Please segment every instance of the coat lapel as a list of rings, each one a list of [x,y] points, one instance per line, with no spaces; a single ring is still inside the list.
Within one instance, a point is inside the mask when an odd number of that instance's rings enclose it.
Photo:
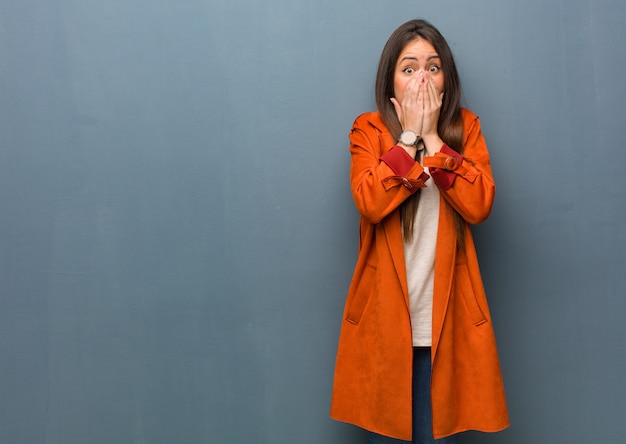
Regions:
[[[454,225],[454,218],[452,210],[445,200],[442,194],[440,205],[439,225],[435,263],[435,271],[433,295],[433,314],[432,337],[432,355],[431,359],[434,361],[442,331],[444,321],[448,307],[452,284],[452,277],[454,274],[454,267],[456,259],[456,231]]]
[[[407,310],[409,310],[409,303],[406,270],[404,255],[404,247],[401,232],[400,212],[397,210],[388,215],[383,224],[383,230],[389,251],[390,251],[396,273],[402,289]]]

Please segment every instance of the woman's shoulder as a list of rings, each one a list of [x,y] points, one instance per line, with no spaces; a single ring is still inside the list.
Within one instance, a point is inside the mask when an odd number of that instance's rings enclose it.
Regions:
[[[383,122],[381,115],[377,110],[373,112],[367,112],[359,115],[355,120],[353,125],[353,129],[371,130],[374,129],[380,132],[384,132],[388,130]]]
[[[472,111],[466,108],[461,108],[461,114],[464,130],[466,134],[471,132],[480,131],[481,127],[479,117]]]
[[[467,108],[461,108],[461,114],[462,118],[465,123],[471,122],[475,120],[478,120],[478,117],[474,112]]]

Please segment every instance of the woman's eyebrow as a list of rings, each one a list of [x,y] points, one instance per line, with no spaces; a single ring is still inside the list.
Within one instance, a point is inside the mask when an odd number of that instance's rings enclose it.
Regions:
[[[400,61],[400,62],[404,62],[406,60],[412,60],[419,61],[417,57],[413,56],[404,56]],[[438,55],[433,55],[429,56],[425,59],[428,61],[435,59],[440,59],[440,56]]]

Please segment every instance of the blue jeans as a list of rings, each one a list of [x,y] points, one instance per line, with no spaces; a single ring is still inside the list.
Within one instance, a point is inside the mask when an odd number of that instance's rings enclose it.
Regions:
[[[431,375],[431,351],[429,347],[414,347],[413,370],[413,392],[412,396],[413,402],[413,441],[407,441],[391,438],[371,432],[369,434],[369,444],[404,444],[408,443],[417,444],[455,444],[458,442],[456,435],[444,438],[438,440],[434,440],[432,432],[432,415],[430,389]]]

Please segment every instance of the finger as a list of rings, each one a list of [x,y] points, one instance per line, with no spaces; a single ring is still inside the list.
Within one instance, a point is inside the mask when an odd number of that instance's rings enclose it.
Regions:
[[[423,84],[420,86],[417,96],[417,107],[421,114],[422,113],[424,112],[426,106],[426,102],[428,99],[427,95],[428,93]]]
[[[408,82],[404,92],[403,100],[404,104],[409,104],[416,102],[419,89],[418,78],[413,78]]]
[[[425,116],[424,115],[424,111],[425,91],[422,83],[419,89],[417,97],[417,126],[416,130],[418,135],[421,135],[423,130],[424,120]]]
[[[433,101],[433,91],[432,86],[429,81],[424,87],[424,112],[430,112],[437,108],[435,101],[434,99]]]
[[[424,100],[426,91],[425,90],[425,84],[422,82],[420,82],[418,90],[418,97],[419,99]]]
[[[441,104],[440,99],[441,96],[437,92],[436,86],[434,82],[431,77],[428,87],[429,104],[433,110],[436,109],[440,108]]]

